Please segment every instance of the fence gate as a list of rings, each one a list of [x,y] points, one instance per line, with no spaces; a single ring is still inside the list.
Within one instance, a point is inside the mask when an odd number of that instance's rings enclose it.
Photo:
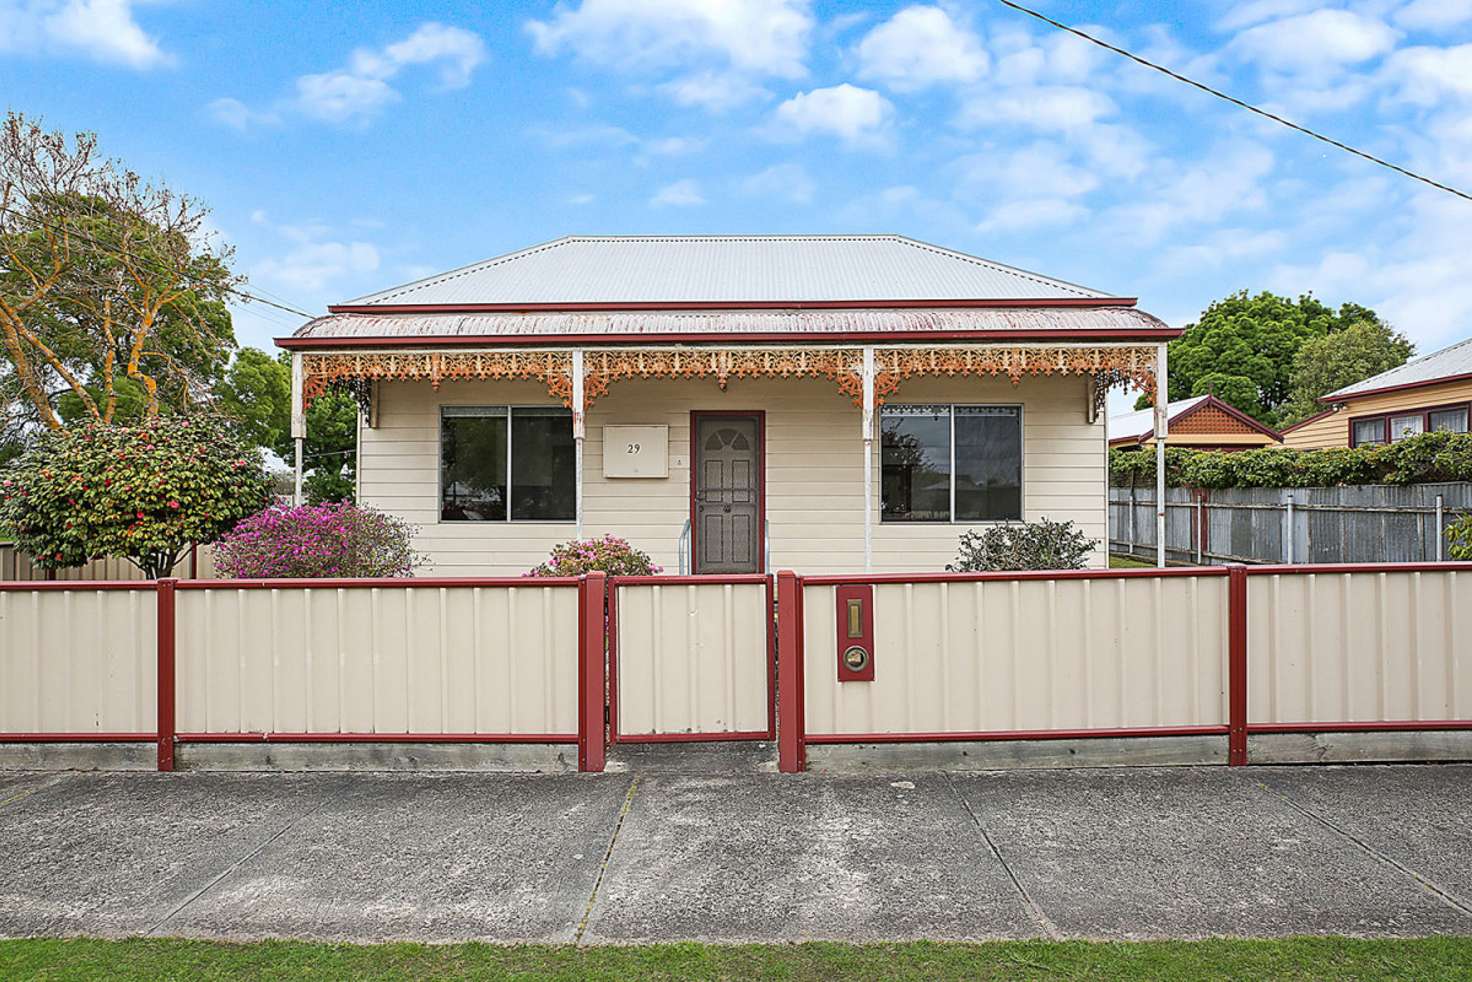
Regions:
[[[775,738],[773,581],[762,573],[701,576],[616,577],[611,579],[609,598],[610,741],[627,743],[732,740],[770,740]]]

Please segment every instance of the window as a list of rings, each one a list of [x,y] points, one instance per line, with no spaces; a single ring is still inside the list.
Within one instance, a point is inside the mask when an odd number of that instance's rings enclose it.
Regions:
[[[1425,416],[1420,413],[1394,416],[1390,417],[1390,441],[1397,442],[1421,434],[1424,430]]]
[[[1352,445],[1376,444],[1385,443],[1385,421],[1382,417],[1373,419],[1357,420],[1353,423],[1353,436]]]
[[[1433,432],[1444,432],[1465,433],[1469,431],[1469,411],[1467,407],[1433,411],[1429,413],[1429,429]]]
[[[1021,408],[1014,406],[885,406],[881,411],[881,522],[1007,521],[1021,519],[1022,457]]]
[[[570,411],[557,408],[477,407],[443,407],[441,419],[441,521],[572,520],[575,516],[575,453]]]

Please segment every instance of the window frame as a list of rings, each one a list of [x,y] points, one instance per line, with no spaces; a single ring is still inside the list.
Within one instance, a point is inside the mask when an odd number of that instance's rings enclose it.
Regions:
[[[1422,435],[1433,432],[1431,425],[1431,415],[1436,412],[1462,410],[1468,413],[1469,429],[1465,432],[1472,432],[1472,401],[1460,401],[1450,403],[1383,411],[1350,417],[1348,421],[1349,427],[1349,446],[1353,448],[1361,446],[1385,446],[1392,445],[1390,423],[1391,419],[1419,415],[1422,420]],[[1357,424],[1375,422],[1381,423],[1381,442],[1358,441],[1355,432]]]
[[[1026,477],[1025,406],[1020,403],[983,403],[913,402],[881,405],[875,415],[879,431],[876,450],[878,457],[876,472],[879,524],[895,526],[978,525],[999,525],[1026,522]],[[946,407],[948,416],[949,466],[948,477],[948,518],[944,520],[885,520],[883,507],[884,467],[883,425],[885,411],[889,409]],[[996,519],[957,519],[956,514],[956,453],[955,424],[957,408],[970,409],[1015,409],[1019,433],[1019,510],[1016,518]]]
[[[571,430],[571,411],[555,404],[440,404],[439,409],[439,425],[437,434],[436,493],[436,524],[448,524],[492,527],[511,524],[530,525],[571,525],[576,523],[577,488],[574,489],[574,515],[565,519],[512,519],[512,475],[514,447],[512,416],[515,410],[557,411],[558,416],[565,413]],[[506,490],[505,517],[501,519],[447,519],[443,517],[444,499],[444,429],[447,415],[454,419],[456,412],[478,411],[492,413],[492,415],[480,417],[465,415],[457,418],[496,418],[493,414],[497,409],[505,412],[502,417],[506,422],[506,449],[505,472]],[[576,486],[576,472],[573,480]]]

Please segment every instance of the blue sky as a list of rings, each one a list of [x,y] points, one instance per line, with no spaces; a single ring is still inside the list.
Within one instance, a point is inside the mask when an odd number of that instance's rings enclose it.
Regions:
[[[97,130],[106,152],[205,200],[253,289],[308,309],[567,233],[895,231],[1126,295],[1175,324],[1186,324],[1209,300],[1243,287],[1372,304],[1427,351],[1472,333],[1472,205],[1344,155],[1070,38],[992,2],[921,4],[792,0],[630,0],[417,4],[79,0],[0,0],[0,98],[64,130]],[[1036,1],[1043,10],[1230,91],[1463,188],[1472,187],[1472,0]],[[291,316],[252,307],[236,315],[241,342],[264,346],[296,325]]]

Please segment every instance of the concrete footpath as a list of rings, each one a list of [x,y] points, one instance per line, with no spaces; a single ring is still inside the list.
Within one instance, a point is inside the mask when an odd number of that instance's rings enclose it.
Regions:
[[[626,773],[601,775],[0,773],[0,935],[157,935],[241,939],[279,936],[362,941],[389,939],[621,943],[683,939],[723,941],[1251,936],[1328,933],[1362,935],[1472,934],[1472,766],[1182,768],[894,774],[879,776],[672,773],[634,766]]]

